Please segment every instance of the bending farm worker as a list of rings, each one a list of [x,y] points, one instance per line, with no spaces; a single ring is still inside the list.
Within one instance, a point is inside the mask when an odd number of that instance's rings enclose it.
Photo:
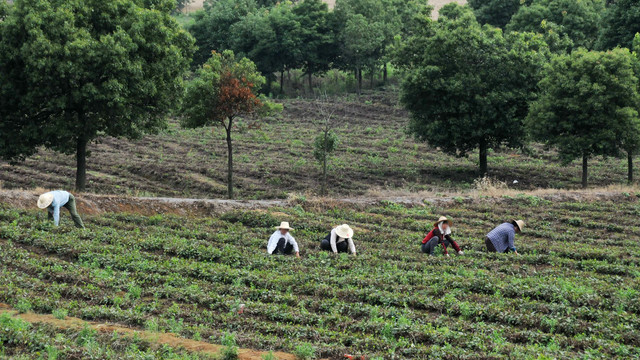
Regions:
[[[514,242],[516,233],[520,233],[526,224],[521,220],[513,220],[513,221],[504,223],[498,226],[486,235],[485,240],[485,244],[489,252],[496,252],[501,253],[509,251],[513,251],[517,256],[518,254]]]
[[[299,248],[297,243],[294,237],[290,234],[290,230],[294,229],[290,227],[288,222],[282,222],[280,226],[276,227],[277,230],[272,234],[268,242],[267,249],[268,254],[273,254],[290,255],[294,252],[298,258],[300,257],[299,252]]]
[[[37,206],[41,209],[47,209],[48,213],[48,218],[49,220],[53,219],[55,226],[59,226],[60,216],[60,208],[65,207],[69,212],[77,228],[84,228],[83,222],[77,211],[75,197],[67,191],[58,190],[45,193],[39,196]]]
[[[352,238],[354,233],[353,229],[347,224],[343,224],[332,229],[330,233],[321,241],[321,249],[326,251],[330,251],[334,253],[345,253],[350,252],[354,255],[356,255],[356,251],[354,243]]]
[[[422,252],[430,255],[434,255],[434,251],[440,243],[444,249],[444,253],[448,258],[449,254],[446,248],[451,245],[455,250],[458,255],[464,255],[457,243],[451,238],[451,221],[442,215],[437,222],[433,224],[434,227],[423,240],[421,248]]]

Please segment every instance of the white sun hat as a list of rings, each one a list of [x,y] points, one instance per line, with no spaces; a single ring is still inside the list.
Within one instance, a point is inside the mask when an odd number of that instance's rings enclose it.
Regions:
[[[276,227],[276,229],[283,229],[290,230],[294,230],[294,229],[290,227],[289,222],[281,222],[280,226]]]
[[[343,224],[337,227],[336,228],[336,234],[340,237],[346,239],[352,238],[354,233],[353,229],[348,225],[347,224]]]
[[[525,226],[525,225],[524,221],[520,220],[514,220],[513,222],[516,224],[520,231],[523,231],[523,229]]]
[[[44,209],[50,206],[54,199],[54,195],[50,192],[40,195],[37,204],[38,208],[43,209]]]

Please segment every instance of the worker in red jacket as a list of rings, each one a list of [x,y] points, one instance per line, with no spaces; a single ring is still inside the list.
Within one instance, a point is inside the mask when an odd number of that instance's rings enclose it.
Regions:
[[[423,253],[426,253],[433,256],[435,248],[440,244],[442,244],[445,255],[450,256],[446,248],[451,245],[456,251],[458,255],[464,255],[457,243],[452,239],[451,235],[450,220],[443,216],[442,215],[434,225],[434,227],[423,240],[421,248]]]

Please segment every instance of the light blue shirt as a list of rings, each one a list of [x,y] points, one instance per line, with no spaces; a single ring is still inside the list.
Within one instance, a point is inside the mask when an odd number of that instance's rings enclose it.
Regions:
[[[59,190],[50,192],[54,195],[51,205],[47,208],[48,212],[53,214],[54,222],[55,226],[59,226],[60,212],[60,208],[67,204],[69,200],[70,193],[66,191]]]

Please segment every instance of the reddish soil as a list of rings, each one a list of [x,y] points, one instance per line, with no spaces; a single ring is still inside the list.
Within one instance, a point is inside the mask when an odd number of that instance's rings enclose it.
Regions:
[[[182,338],[170,333],[160,333],[152,332],[121,326],[116,324],[89,322],[78,318],[70,317],[63,319],[58,319],[50,315],[30,313],[19,314],[16,310],[11,309],[9,305],[0,303],[0,313],[8,313],[15,317],[19,318],[30,323],[45,323],[61,329],[81,329],[88,325],[97,331],[105,333],[112,333],[115,331],[122,335],[129,336],[136,334],[141,338],[152,343],[165,344],[174,348],[183,348],[189,352],[193,352],[211,354],[218,354],[224,346]],[[249,349],[239,349],[238,354],[240,360],[259,360],[267,353]],[[281,352],[274,352],[276,358],[284,360],[296,360],[295,355]]]

